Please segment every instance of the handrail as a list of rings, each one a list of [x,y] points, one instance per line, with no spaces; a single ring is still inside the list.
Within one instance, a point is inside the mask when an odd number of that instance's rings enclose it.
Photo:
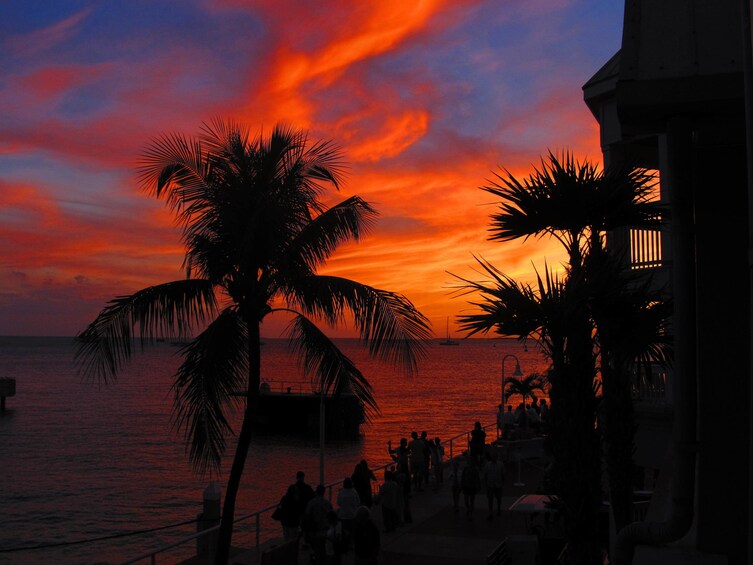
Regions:
[[[156,549],[148,551],[136,557],[123,562],[119,565],[131,565],[145,559],[150,558],[151,565],[156,565],[156,558],[159,554],[189,542],[203,536],[219,530],[219,524],[190,535],[180,540],[175,541]],[[233,525],[243,522],[251,518],[256,518],[255,530],[256,550],[260,550],[260,539],[261,523],[260,516],[275,509],[278,504],[273,504],[235,519]],[[440,445],[444,446],[449,445],[449,461],[454,460],[453,445],[458,439],[465,438],[466,450],[469,446],[471,431],[461,433],[441,442]],[[341,485],[343,478],[324,485],[328,492],[328,499],[332,501],[334,486]],[[390,461],[382,465],[369,469],[374,473],[392,466],[395,461]],[[496,422],[482,427],[485,431],[490,428],[497,427]]]

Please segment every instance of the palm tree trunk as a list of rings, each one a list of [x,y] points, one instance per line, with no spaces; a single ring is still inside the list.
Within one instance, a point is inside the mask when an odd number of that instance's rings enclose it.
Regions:
[[[555,492],[561,500],[568,551],[565,558],[567,565],[597,565],[600,557],[598,534],[598,513],[601,501],[600,480],[600,446],[595,425],[595,403],[593,385],[593,378],[595,371],[590,327],[583,317],[580,324],[573,323],[569,328],[562,355],[553,358],[553,371],[550,392],[552,403],[550,414],[550,445],[553,457],[552,479]]]
[[[257,321],[253,320],[247,323],[248,331],[248,374],[246,407],[228,482],[220,525],[215,561],[215,565],[227,565],[232,540],[236,501],[243,472],[249,449],[254,416],[257,412],[259,399],[260,371],[260,327]]]
[[[633,500],[632,486],[634,441],[635,426],[632,400],[630,392],[630,381],[625,368],[609,358],[614,356],[602,348],[602,377],[604,408],[604,424],[605,456],[610,495],[610,507],[613,513],[617,534],[625,526],[633,521],[633,514],[632,510]]]

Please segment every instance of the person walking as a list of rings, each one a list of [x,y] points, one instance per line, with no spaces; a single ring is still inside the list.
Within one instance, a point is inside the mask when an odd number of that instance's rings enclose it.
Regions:
[[[475,508],[475,497],[481,485],[480,476],[477,463],[475,459],[470,457],[462,471],[461,479],[461,483],[466,511],[469,520],[473,520],[473,515]]]
[[[326,534],[330,526],[328,518],[328,513],[333,511],[332,505],[325,497],[326,490],[324,485],[319,484],[316,489],[314,497],[308,503],[305,510],[303,523],[306,525],[306,531],[309,542],[313,548],[317,564],[325,563],[325,546]]]
[[[353,523],[357,508],[362,505],[358,493],[354,490],[351,478],[345,478],[343,482],[343,487],[339,490],[337,498],[338,508],[337,514],[342,526],[342,541],[341,546],[344,553],[349,547],[353,529]]]
[[[449,477],[453,501],[453,508],[456,513],[459,512],[459,505],[460,493],[462,492],[461,475],[458,458],[453,458],[451,461],[451,469]]]
[[[295,487],[294,485],[290,485],[281,499],[276,512],[283,530],[283,537],[285,541],[293,540],[299,538],[299,530],[301,515],[298,504]]]
[[[342,559],[342,554],[344,550],[343,544],[344,540],[344,534],[342,522],[338,520],[338,515],[334,510],[327,513],[328,528],[325,535],[325,561],[326,565],[341,565]]]
[[[302,519],[308,503],[315,495],[314,489],[309,484],[305,482],[305,473],[299,470],[296,474],[296,482],[292,486],[295,491],[295,496],[298,508],[300,518]]]
[[[428,439],[428,435],[427,431],[421,431],[420,441],[422,442],[424,463],[421,470],[423,482],[428,489],[429,483],[431,457],[431,448],[432,442]]]
[[[357,509],[354,525],[354,565],[378,565],[381,546],[381,542],[379,530],[372,520],[369,508],[362,506]]]
[[[383,523],[385,532],[391,532],[395,530],[399,523],[399,486],[393,473],[389,470],[385,470],[384,481],[380,488],[379,495],[380,501],[382,508]]]
[[[515,429],[516,425],[516,418],[515,414],[512,409],[512,405],[507,405],[507,410],[504,414],[503,425],[503,439],[508,440],[513,438],[515,434],[513,433]]]
[[[486,494],[488,502],[488,509],[489,513],[487,519],[492,521],[494,502],[496,499],[497,507],[497,515],[501,515],[502,492],[505,476],[505,467],[503,462],[499,458],[498,453],[495,449],[491,454],[490,460],[485,467],[483,473],[484,484],[486,489]]]
[[[434,472],[436,490],[443,484],[444,470],[444,448],[441,444],[440,438],[436,437],[431,445],[432,446],[431,453],[432,468]]]
[[[540,414],[542,425],[546,424],[549,412],[549,407],[546,400],[542,398],[540,402]]]

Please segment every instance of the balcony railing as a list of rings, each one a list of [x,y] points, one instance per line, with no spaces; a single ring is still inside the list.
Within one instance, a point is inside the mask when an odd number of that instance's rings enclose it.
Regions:
[[[637,366],[632,377],[631,390],[634,401],[657,403],[662,403],[666,402],[666,371],[659,363],[652,363],[648,366],[642,365]]]
[[[662,267],[663,261],[661,239],[661,230],[651,229],[630,229],[629,233],[630,243],[630,248],[631,268],[636,269]]]

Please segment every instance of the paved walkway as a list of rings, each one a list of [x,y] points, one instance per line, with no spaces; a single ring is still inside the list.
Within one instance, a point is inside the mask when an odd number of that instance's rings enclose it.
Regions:
[[[543,471],[543,460],[532,457],[523,462],[521,469],[521,481],[525,485],[515,486],[518,479],[517,462],[507,463],[507,476],[503,493],[503,513],[499,516],[495,514],[492,520],[487,519],[488,509],[485,492],[477,494],[475,512],[469,517],[463,507],[462,494],[459,513],[454,511],[450,487],[447,481],[437,490],[430,488],[420,492],[413,491],[411,501],[412,523],[403,525],[393,532],[385,533],[382,524],[381,507],[375,506],[372,510],[372,518],[380,528],[382,549],[379,563],[386,565],[420,564],[425,563],[433,565],[480,565],[486,563],[486,558],[504,539],[508,537],[508,549],[515,563],[535,563],[523,555],[527,553],[532,557],[535,551],[534,538],[527,535],[529,515],[507,510],[521,495],[539,492]],[[257,550],[250,550],[239,553],[230,562],[236,565],[255,565],[260,563]],[[311,564],[310,551],[302,550],[299,554],[298,564],[305,565]],[[343,556],[342,565],[351,565],[354,559],[351,552]],[[270,563],[284,563],[284,561],[270,561]]]

